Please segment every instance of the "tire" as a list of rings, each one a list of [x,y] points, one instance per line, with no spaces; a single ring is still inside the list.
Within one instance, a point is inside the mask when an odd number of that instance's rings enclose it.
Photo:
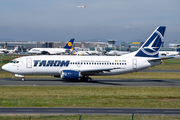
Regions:
[[[25,78],[23,77],[22,76],[21,81],[25,81]]]
[[[87,82],[91,82],[92,80],[89,76],[87,79]]]

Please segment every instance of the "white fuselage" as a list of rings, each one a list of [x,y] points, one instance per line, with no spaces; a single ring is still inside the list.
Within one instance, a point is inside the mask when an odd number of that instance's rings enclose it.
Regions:
[[[28,52],[28,53],[35,54],[40,54],[44,51],[49,53],[52,54],[58,54],[65,53],[67,49],[61,48],[33,48],[29,51]]]
[[[155,62],[147,62],[148,58],[138,57],[133,57],[113,56],[64,56],[54,55],[50,56],[46,55],[39,55],[35,56],[30,56],[18,58],[12,61],[15,63],[9,63],[3,66],[2,68],[12,73],[18,74],[21,75],[58,75],[60,74],[62,70],[73,70],[81,72],[82,71],[91,71],[98,70],[116,68],[108,71],[103,71],[97,74],[88,74],[91,75],[114,75],[127,73],[151,67],[157,65],[161,63],[161,59]]]
[[[117,55],[118,56],[125,54],[127,54],[131,52],[129,51],[123,51],[111,50],[111,51],[106,53],[106,55],[115,56]]]
[[[0,53],[4,53],[8,50],[5,49],[0,49]]]

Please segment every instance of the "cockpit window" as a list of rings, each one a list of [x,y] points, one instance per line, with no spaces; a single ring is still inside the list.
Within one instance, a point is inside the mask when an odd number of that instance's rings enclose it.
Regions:
[[[11,61],[9,62],[11,63],[19,63],[19,61],[13,60]]]

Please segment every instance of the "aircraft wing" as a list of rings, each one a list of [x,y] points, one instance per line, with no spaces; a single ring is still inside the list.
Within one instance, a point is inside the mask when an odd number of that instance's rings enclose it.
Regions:
[[[106,71],[106,72],[110,72],[110,70],[121,69],[125,69],[123,68],[117,67],[115,68],[110,68],[96,69],[92,69],[84,70],[80,70],[81,74],[84,75],[92,75],[102,73]]]
[[[152,59],[148,60],[149,62],[154,61],[163,60],[167,59],[171,59],[175,57],[161,57],[163,58]]]

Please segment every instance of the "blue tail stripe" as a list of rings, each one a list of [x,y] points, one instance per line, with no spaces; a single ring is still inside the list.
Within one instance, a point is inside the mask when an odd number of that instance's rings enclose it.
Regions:
[[[165,31],[166,27],[162,26],[158,27],[157,28],[150,36],[140,48],[135,56],[140,57],[158,57],[159,51],[160,47],[161,49],[161,44],[162,44]]]

